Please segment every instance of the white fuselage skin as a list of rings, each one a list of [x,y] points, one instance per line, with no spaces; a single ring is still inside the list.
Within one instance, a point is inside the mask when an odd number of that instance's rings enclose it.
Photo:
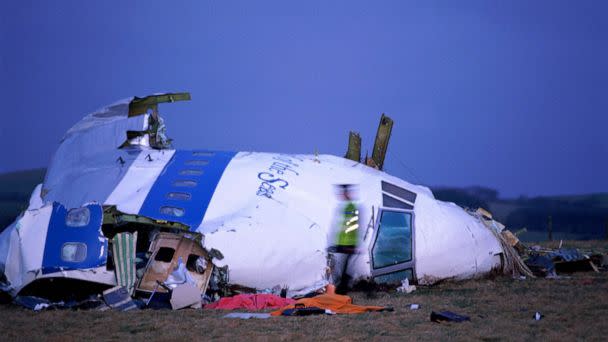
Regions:
[[[220,251],[225,258],[213,262],[218,266],[229,266],[229,283],[260,289],[288,286],[292,293],[303,292],[326,285],[328,278],[328,246],[334,240],[341,202],[335,185],[352,184],[356,186],[356,202],[359,209],[359,235],[362,242],[358,253],[349,261],[348,272],[355,280],[373,278],[371,253],[378,228],[378,215],[384,204],[382,182],[387,182],[415,196],[410,212],[413,217],[412,232],[412,278],[422,285],[445,279],[460,279],[481,276],[500,266],[502,249],[498,240],[483,223],[454,204],[436,200],[428,188],[414,185],[357,162],[329,155],[289,155],[267,153],[241,152],[234,154],[220,174],[210,184],[202,183],[211,198],[200,204],[200,214],[205,213],[197,227],[190,227],[204,235],[203,247]],[[170,149],[156,150],[144,144],[132,149],[119,148],[125,139],[127,131],[148,131],[148,115],[128,116],[130,98],[120,101],[86,116],[69,131],[63,139],[48,169],[44,183],[34,191],[28,210],[0,235],[0,269],[9,283],[8,290],[14,294],[29,283],[41,277],[62,277],[79,279],[111,285],[115,283],[113,271],[106,270],[105,266],[42,274],[43,254],[46,245],[48,224],[54,201],[69,209],[92,203],[115,206],[124,213],[141,214],[146,200],[156,196],[152,190],[177,153]],[[189,211],[197,212],[199,203],[193,200]]]
[[[414,185],[357,162],[329,155],[290,155],[266,153],[240,152],[235,155],[224,170],[200,225],[194,229],[204,235],[203,247],[220,251],[225,258],[213,262],[218,266],[228,266],[230,283],[260,289],[288,286],[292,293],[302,293],[324,286],[328,280],[328,247],[333,241],[342,202],[335,186],[339,184],[354,184],[359,216],[359,235],[362,242],[358,253],[349,261],[348,272],[354,280],[372,279],[371,255],[374,233],[378,228],[378,214],[383,205],[381,182],[385,181],[417,194],[413,208],[414,278],[421,284],[429,284],[440,280],[479,277],[501,266],[501,247],[495,236],[476,218],[454,204],[436,200],[428,188]],[[30,217],[46,212],[49,204],[40,201],[40,185],[32,196],[30,207],[24,217],[4,232],[9,250],[5,271],[14,286],[11,292],[15,294],[30,282],[43,277],[68,277],[112,285],[115,281],[112,273],[102,268],[67,271],[43,275],[37,271],[41,263],[41,253],[31,253],[44,247],[45,227],[29,227]],[[93,201],[106,205],[116,205],[121,212],[137,214],[157,177],[171,158],[173,150],[149,150],[140,152],[124,175],[115,180],[115,187],[106,198],[96,197],[95,192],[82,188],[80,193],[55,188],[53,201],[70,203],[74,208]],[[84,173],[80,182],[87,183],[86,178],[95,173]],[[149,154],[154,162],[146,161]]]
[[[219,263],[229,266],[231,282],[261,289],[281,285],[288,285],[293,289],[304,289],[327,279],[327,246],[332,242],[337,222],[337,211],[342,201],[336,190],[337,184],[355,184],[359,210],[360,234],[362,242],[359,253],[350,261],[349,272],[356,279],[371,277],[370,255],[379,207],[383,206],[381,181],[385,181],[415,193],[417,197],[414,206],[414,240],[415,277],[419,283],[430,283],[448,278],[461,279],[483,275],[500,265],[501,247],[494,235],[477,219],[456,205],[435,200],[428,188],[413,185],[395,177],[353,161],[329,155],[285,155],[241,152],[234,157],[224,172],[199,230],[205,237],[204,247],[220,250],[226,258]]]

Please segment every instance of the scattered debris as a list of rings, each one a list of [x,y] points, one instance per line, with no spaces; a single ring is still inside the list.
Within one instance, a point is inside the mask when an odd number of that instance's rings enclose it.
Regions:
[[[393,125],[393,120],[387,116],[383,113],[381,117],[376,136],[374,143],[371,160],[373,161],[373,165],[375,165],[379,170],[383,170],[384,163],[385,159]]]
[[[406,293],[408,294],[416,290],[416,286],[414,285],[410,285],[409,283],[409,279],[407,278],[405,278],[402,282],[401,286],[396,289],[398,293],[399,292],[402,293]]]
[[[283,310],[281,313],[282,316],[303,316],[316,315],[325,314],[329,312],[331,312],[332,311],[328,309],[324,309],[317,307],[306,307],[302,304],[297,304],[294,308]]]
[[[132,310],[137,308],[137,306],[130,296],[128,290],[123,286],[117,286],[107,290],[103,292],[103,298],[106,304],[111,308],[117,311],[127,311]]]
[[[537,321],[541,320],[544,316],[544,315],[539,312],[536,312],[534,316],[534,319]]]
[[[349,138],[347,151],[345,157],[347,159],[355,161],[358,163],[361,159],[361,138],[358,132],[349,131]]]
[[[237,312],[233,313],[230,313],[222,317],[225,318],[229,318],[248,319],[254,318],[259,319],[266,319],[271,317],[272,316],[268,313],[252,313]]]
[[[571,273],[579,271],[590,271],[599,272],[599,267],[602,267],[602,262],[603,256],[600,254],[585,254],[577,249],[571,248],[561,248],[554,250],[537,246],[531,246],[527,251],[525,262],[535,275],[543,277],[556,277],[558,273]]]
[[[115,270],[117,285],[126,287],[130,295],[132,295],[134,290],[136,280],[136,265],[135,261],[136,257],[137,232],[132,233],[126,232],[116,234],[112,240],[112,254],[115,267]]]
[[[58,301],[51,301],[47,299],[34,296],[17,296],[13,299],[12,303],[34,311],[64,309],[98,309],[101,307],[108,307],[100,298],[101,297],[97,295],[77,301],[78,300]]]
[[[53,309],[60,308],[64,307],[65,303],[63,302],[59,302],[53,303],[43,298],[32,296],[16,296],[13,301],[13,303],[32,310],[37,311],[48,309]]]
[[[470,321],[470,317],[454,313],[450,311],[444,311],[438,312],[438,313],[433,311],[430,316],[430,320],[433,322],[441,323],[442,322],[459,322]]]
[[[157,281],[163,282],[171,288],[187,281],[193,283],[198,288],[201,293],[205,293],[212,274],[213,265],[209,256],[197,241],[185,234],[161,233],[156,235],[149,248],[150,257],[144,273],[139,283],[137,290],[150,293],[154,291],[167,292],[168,290],[164,288],[158,288]]]
[[[173,310],[176,310],[188,307],[191,307],[197,309],[201,309],[201,294],[199,289],[195,285],[188,283],[183,283],[172,289],[170,302]]]
[[[493,234],[501,245],[503,251],[502,258],[502,274],[511,274],[514,278],[522,275],[534,278],[534,274],[532,272],[521,258],[522,248],[519,241],[515,236],[505,229],[505,226],[501,223],[493,220],[491,213],[481,207],[476,210],[466,210],[469,214],[475,217],[486,226],[491,233]]]
[[[418,304],[411,304],[410,306],[410,310],[418,310],[420,307],[420,305]]]
[[[526,264],[532,271],[536,276],[545,277],[552,275],[555,275],[555,267],[551,259],[546,256],[537,254],[531,254],[525,261]]]

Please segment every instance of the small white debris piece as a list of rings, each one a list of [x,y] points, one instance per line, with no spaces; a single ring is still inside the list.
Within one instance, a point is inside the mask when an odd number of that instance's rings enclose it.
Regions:
[[[237,312],[233,313],[230,313],[222,317],[225,318],[230,318],[249,319],[253,318],[260,319],[266,319],[271,317],[272,316],[268,313],[252,313],[241,312]]]
[[[40,304],[36,304],[34,308],[34,311],[39,311],[49,307],[49,304],[43,303],[38,303]]]
[[[418,305],[420,304],[411,304],[410,307],[411,310],[418,310],[420,306]]]
[[[407,278],[405,278],[402,282],[401,286],[397,288],[397,291],[403,293],[408,293],[408,294],[416,290],[416,286],[412,285],[409,284],[409,279]]]
[[[172,292],[170,302],[173,310],[176,310],[192,306],[195,308],[200,308],[201,302],[201,294],[198,288],[191,284],[182,284],[174,288]]]

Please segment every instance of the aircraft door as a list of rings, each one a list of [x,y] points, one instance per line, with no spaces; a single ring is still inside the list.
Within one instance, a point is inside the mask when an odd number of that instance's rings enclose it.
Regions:
[[[414,216],[413,211],[391,208],[380,208],[370,250],[371,270],[372,277],[376,283],[394,284],[398,284],[407,277],[411,282],[415,281],[414,236],[414,231],[413,220]]]

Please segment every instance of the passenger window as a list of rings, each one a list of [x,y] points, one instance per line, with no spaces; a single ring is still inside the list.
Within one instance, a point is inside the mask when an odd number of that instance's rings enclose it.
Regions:
[[[177,180],[173,182],[173,186],[178,187],[195,187],[197,186],[197,182],[192,180]]]
[[[173,248],[167,247],[160,247],[155,257],[155,261],[167,262],[171,262],[173,258],[175,251]]]
[[[160,212],[163,214],[177,217],[181,217],[184,216],[185,212],[185,210],[181,208],[168,206],[164,206],[160,208]]]
[[[194,156],[209,157],[213,156],[214,154],[213,152],[195,151],[193,153]]]
[[[184,169],[179,172],[180,175],[184,175],[188,176],[190,175],[195,176],[199,176],[203,174],[203,172],[202,170],[194,169]]]
[[[199,166],[206,165],[209,163],[208,161],[204,160],[189,160],[185,162],[185,165],[191,165],[189,166],[195,165]]]
[[[61,256],[61,260],[68,262],[81,262],[85,260],[87,253],[87,246],[83,243],[69,242],[62,245]]]
[[[372,251],[372,260],[373,268],[376,269],[407,262],[412,260],[412,244],[411,213],[388,211],[383,211],[381,215],[380,222],[375,242]]]
[[[167,194],[167,198],[169,199],[176,200],[184,200],[182,201],[190,200],[191,198],[191,194],[187,193],[179,192],[171,192]]]
[[[70,227],[84,227],[88,225],[90,221],[90,211],[88,207],[78,208],[70,209],[67,214],[66,219],[66,225]]]

